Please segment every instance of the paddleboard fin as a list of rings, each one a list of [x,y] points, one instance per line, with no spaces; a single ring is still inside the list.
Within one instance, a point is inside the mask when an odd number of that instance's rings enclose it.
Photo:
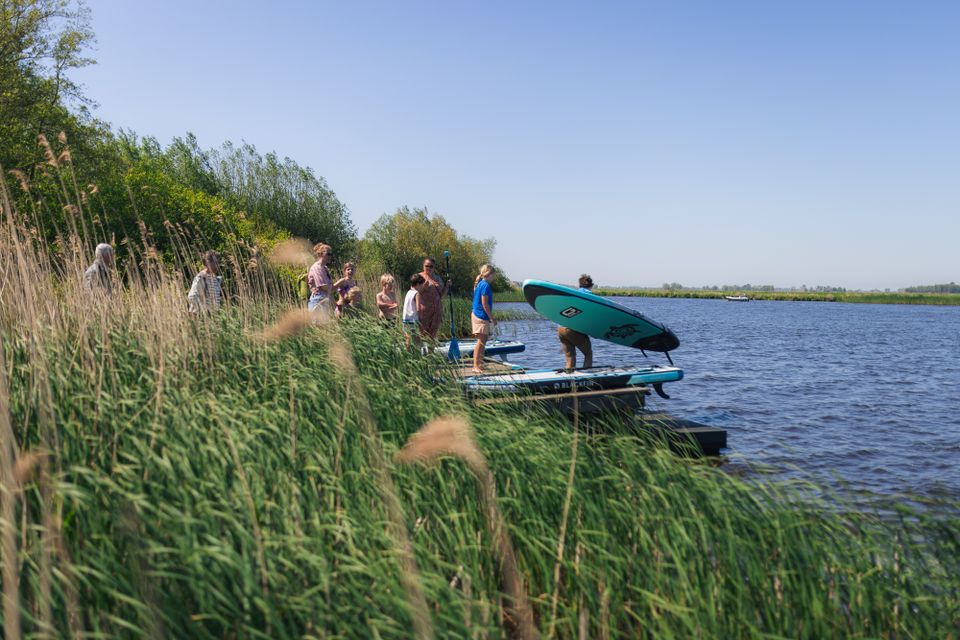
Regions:
[[[662,383],[653,383],[653,387],[657,395],[665,399],[670,399],[670,396],[664,392]]]

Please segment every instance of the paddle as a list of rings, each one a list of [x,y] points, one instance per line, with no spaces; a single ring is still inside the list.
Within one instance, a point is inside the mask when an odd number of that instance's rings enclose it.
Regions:
[[[461,354],[455,334],[454,307],[452,295],[448,290],[448,296],[450,303],[451,339],[448,351],[448,360],[457,361],[461,358]],[[446,263],[446,279],[450,281],[450,251],[444,251],[444,255]]]

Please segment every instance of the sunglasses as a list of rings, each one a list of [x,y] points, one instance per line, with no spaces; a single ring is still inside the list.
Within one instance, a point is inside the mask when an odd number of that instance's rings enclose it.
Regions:
[[[425,263],[424,268],[434,268],[435,265],[431,264],[426,264]]]

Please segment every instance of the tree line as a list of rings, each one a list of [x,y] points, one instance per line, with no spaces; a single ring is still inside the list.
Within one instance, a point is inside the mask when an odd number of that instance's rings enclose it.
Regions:
[[[951,293],[955,294],[960,293],[960,285],[951,281],[951,282],[947,284],[925,285],[908,287],[903,290],[907,293]]]
[[[152,247],[163,258],[174,259],[181,243],[236,253],[239,246],[253,260],[284,239],[294,237],[330,244],[339,258],[358,260],[361,271],[372,277],[386,270],[403,279],[418,270],[424,256],[432,255],[443,268],[443,250],[451,251],[451,271],[457,284],[471,282],[480,264],[491,261],[496,242],[460,236],[443,217],[405,206],[381,218],[360,238],[347,208],[323,178],[289,158],[259,151],[252,145],[227,142],[217,148],[203,149],[191,133],[165,144],[123,129],[116,131],[90,114],[93,104],[69,78],[70,71],[95,62],[84,54],[94,40],[89,11],[73,0],[0,0],[0,166],[3,180],[18,210],[30,212],[34,228],[55,248],[74,230],[91,249],[98,242],[132,242]],[[509,284],[501,277],[500,288]]]

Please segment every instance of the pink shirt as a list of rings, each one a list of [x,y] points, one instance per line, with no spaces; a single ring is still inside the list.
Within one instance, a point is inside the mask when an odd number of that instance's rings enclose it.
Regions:
[[[331,277],[327,268],[319,259],[310,268],[308,272],[307,283],[312,294],[321,293],[328,295],[327,287],[332,284]]]
[[[440,279],[423,271],[420,275],[424,276],[427,285],[422,291],[418,301],[418,308],[421,314],[429,315],[441,311],[441,299],[444,292],[444,285]]]

